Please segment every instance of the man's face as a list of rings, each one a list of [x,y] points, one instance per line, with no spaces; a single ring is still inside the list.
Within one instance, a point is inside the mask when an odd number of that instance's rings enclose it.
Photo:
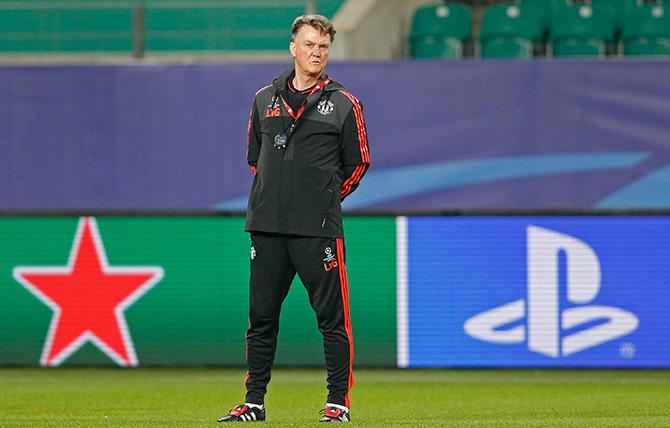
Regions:
[[[326,33],[322,33],[318,30],[308,25],[303,25],[296,35],[295,40],[290,43],[290,51],[295,60],[296,73],[305,74],[318,77],[322,74],[327,64],[330,45],[330,36]]]

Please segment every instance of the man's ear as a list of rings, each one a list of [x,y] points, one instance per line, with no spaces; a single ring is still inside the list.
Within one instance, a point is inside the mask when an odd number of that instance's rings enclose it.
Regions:
[[[295,58],[296,56],[296,45],[294,41],[291,41],[289,47],[290,52],[292,57]]]

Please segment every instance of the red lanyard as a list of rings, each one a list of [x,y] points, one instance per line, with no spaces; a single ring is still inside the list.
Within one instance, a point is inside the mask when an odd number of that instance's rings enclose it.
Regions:
[[[284,96],[279,95],[282,101],[285,108],[294,120],[293,127],[295,124],[304,112],[305,108],[307,102],[309,97],[316,92],[322,89],[330,82],[330,78],[327,78],[319,83],[312,89],[303,102],[300,107],[296,114],[283,97]]]

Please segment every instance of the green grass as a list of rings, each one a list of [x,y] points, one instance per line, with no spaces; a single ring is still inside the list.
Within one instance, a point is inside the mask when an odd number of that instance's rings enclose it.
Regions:
[[[670,371],[585,370],[357,370],[356,385],[351,394],[353,426],[534,427],[670,427]],[[242,398],[244,370],[240,369],[0,369],[0,427],[194,427],[217,426],[214,421]],[[268,420],[262,427],[296,427],[315,424],[325,396],[324,371],[275,369],[267,398]]]

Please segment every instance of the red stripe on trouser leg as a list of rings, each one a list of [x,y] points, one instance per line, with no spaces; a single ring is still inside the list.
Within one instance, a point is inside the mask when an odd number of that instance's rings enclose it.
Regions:
[[[248,341],[247,334],[245,334],[245,361],[248,361]],[[244,380],[244,383],[245,391],[248,391],[247,382],[250,376],[250,372],[247,370]],[[249,316],[248,321],[248,325],[250,328],[251,324],[251,320]]]
[[[345,398],[346,406],[350,407],[349,393],[354,384],[353,367],[354,348],[352,331],[351,327],[349,309],[349,304],[348,283],[344,258],[344,251],[343,240],[337,237],[336,241],[338,262],[338,268],[340,279],[341,292],[343,304],[345,329],[346,331],[349,344],[349,374],[347,391]]]

